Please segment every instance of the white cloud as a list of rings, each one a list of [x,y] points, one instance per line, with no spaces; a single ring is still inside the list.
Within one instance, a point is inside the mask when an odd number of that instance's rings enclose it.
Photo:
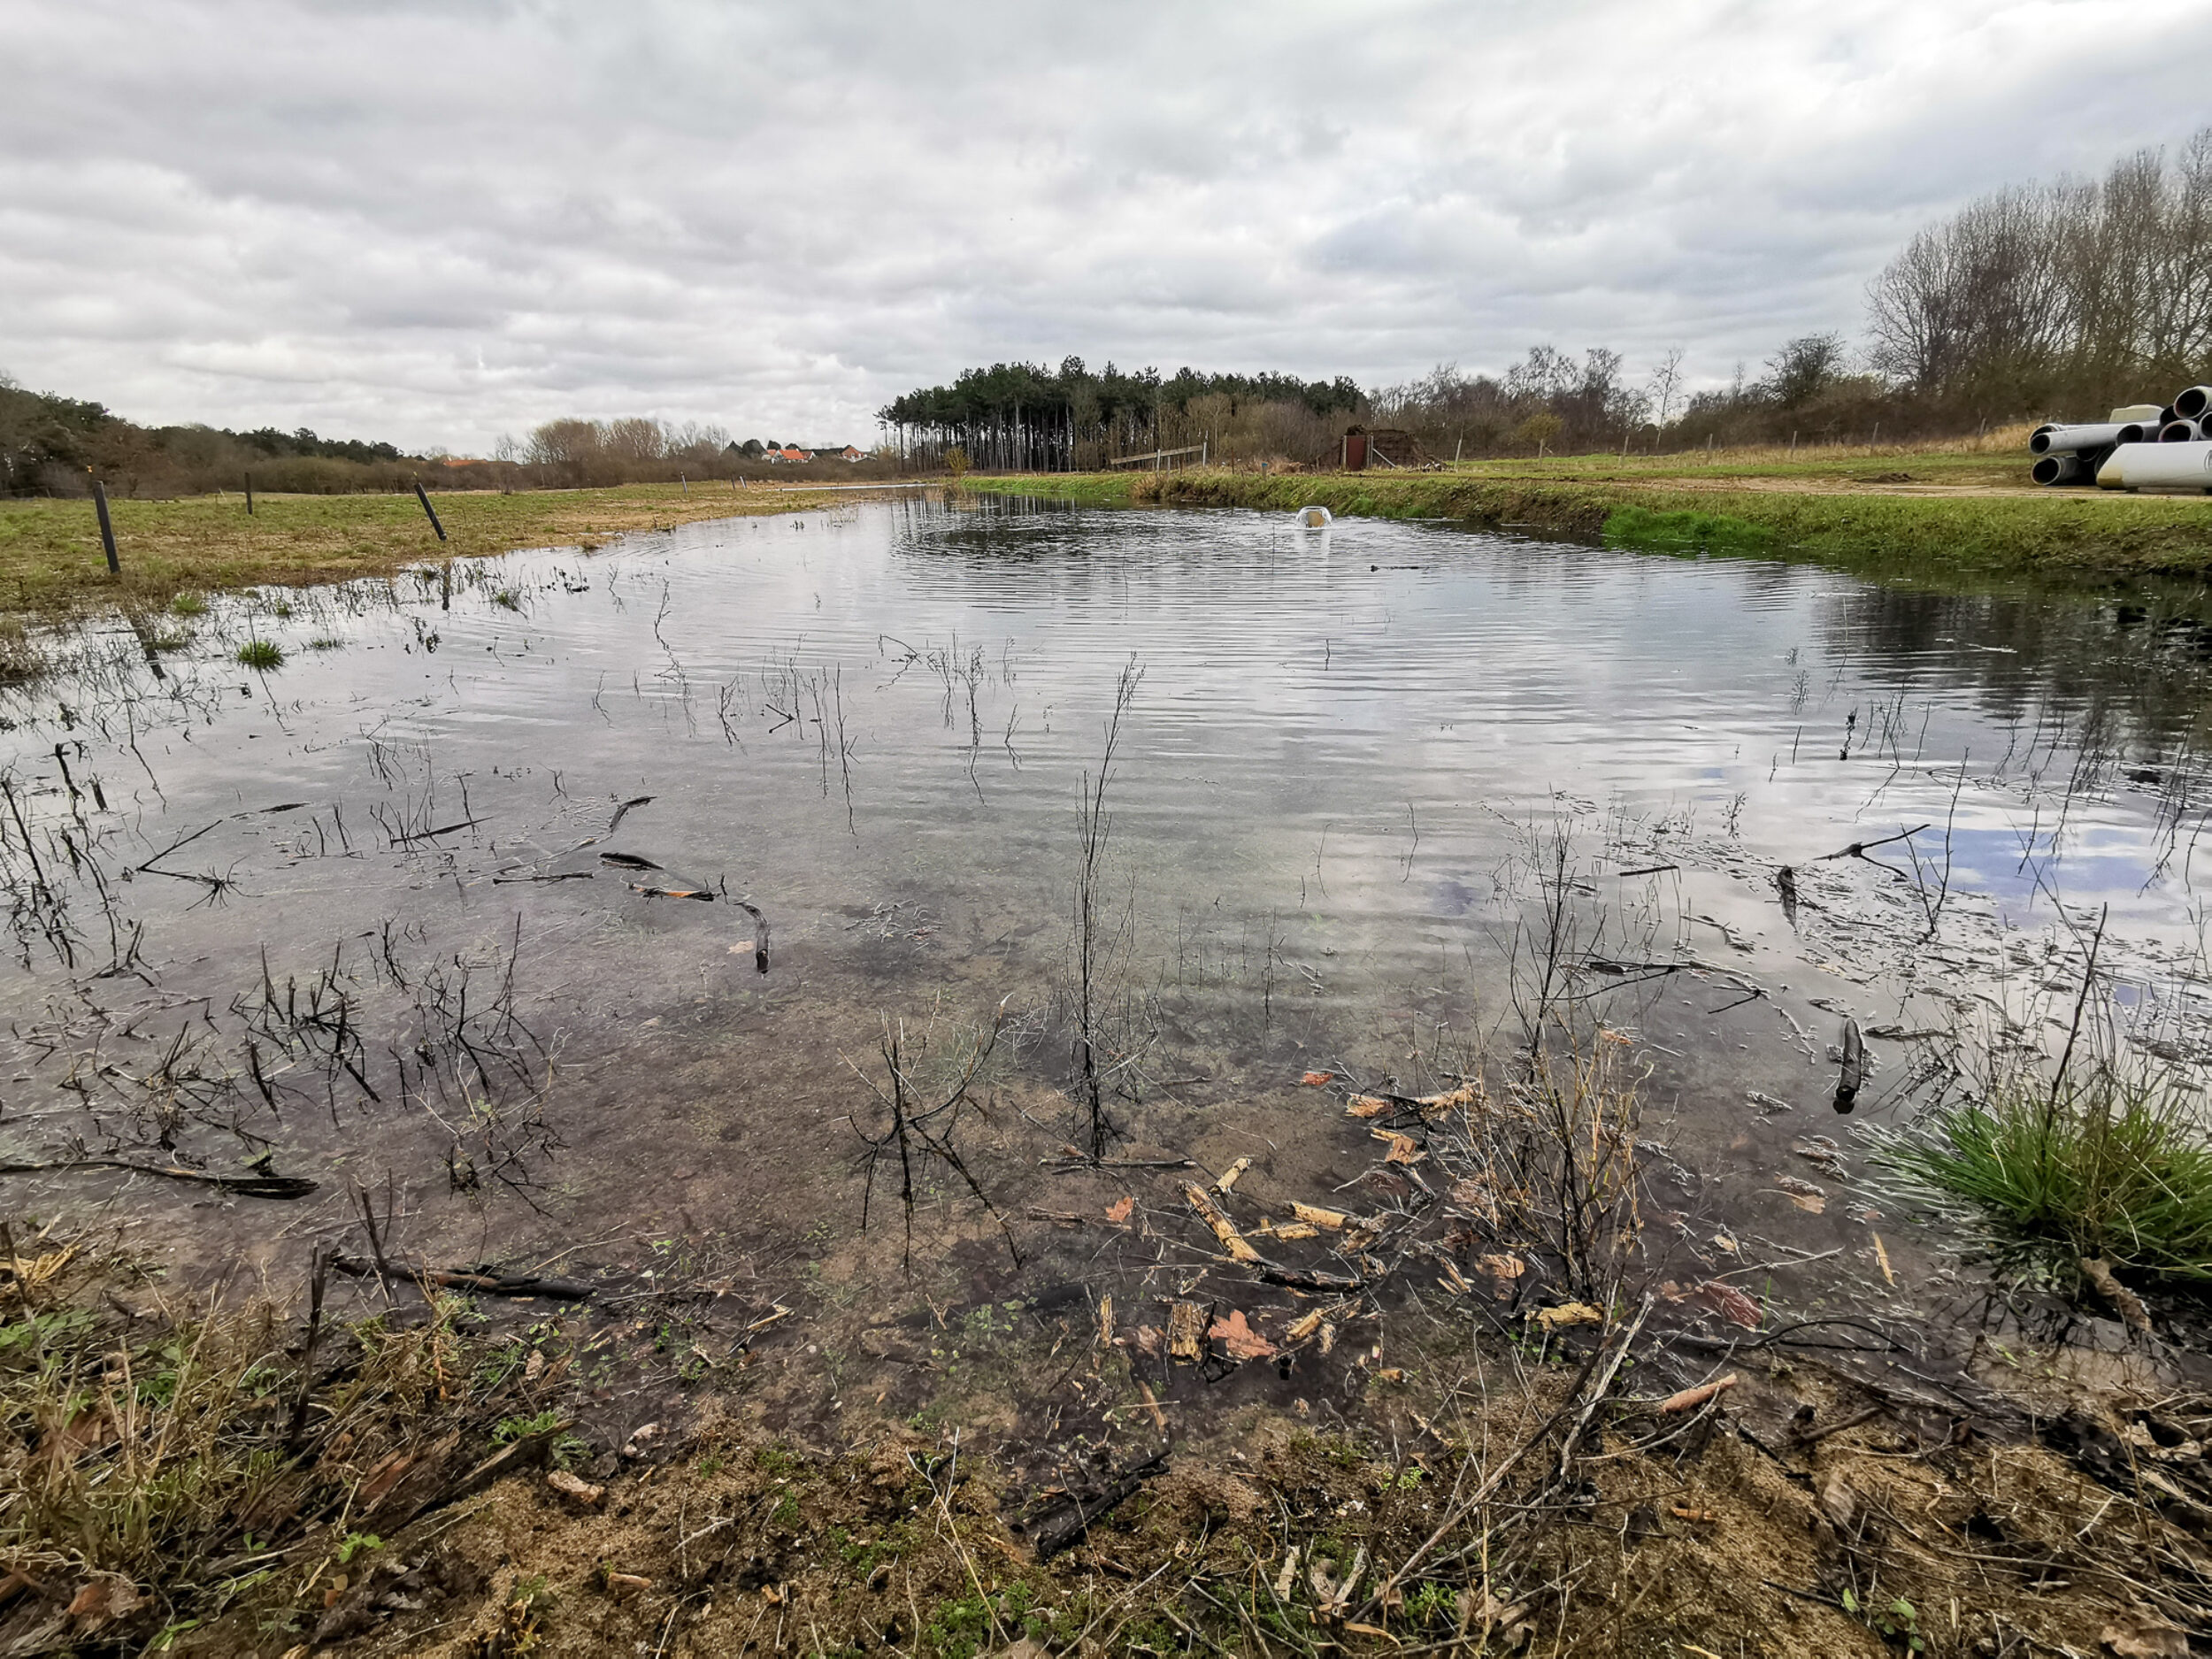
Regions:
[[[293,426],[471,450],[557,413],[653,412],[753,432],[864,438],[888,396],[973,362],[1018,357],[1262,368],[1394,381],[1444,358],[1494,369],[1536,341],[1618,346],[1638,360],[1678,342],[1707,381],[1808,327],[1857,328],[1863,282],[1913,227],[1981,190],[2182,138],[2200,120],[2212,12],[2182,0],[1835,0],[1816,8],[1728,0],[1133,7],[795,8],[664,0],[611,8],[567,0],[370,6],[261,0],[18,0],[0,67],[0,367],[143,419]]]

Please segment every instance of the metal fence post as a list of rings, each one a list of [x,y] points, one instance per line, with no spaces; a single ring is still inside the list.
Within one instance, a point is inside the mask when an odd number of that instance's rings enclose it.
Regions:
[[[96,478],[93,486],[98,524],[110,574],[120,576],[120,566],[116,541],[112,528],[109,507],[104,484]]]
[[[419,480],[414,482],[414,490],[441,542],[447,541],[446,534],[424,488]]]

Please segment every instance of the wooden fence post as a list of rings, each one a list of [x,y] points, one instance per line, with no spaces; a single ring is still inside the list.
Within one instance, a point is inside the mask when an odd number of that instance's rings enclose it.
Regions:
[[[111,575],[120,576],[120,566],[116,541],[111,525],[109,507],[104,484],[96,478],[93,486],[98,523],[109,571]]]
[[[446,534],[424,488],[419,480],[414,482],[414,490],[441,542],[447,541]]]
[[[250,517],[255,511],[253,492],[250,472],[247,472],[244,475],[244,488],[246,510]]]

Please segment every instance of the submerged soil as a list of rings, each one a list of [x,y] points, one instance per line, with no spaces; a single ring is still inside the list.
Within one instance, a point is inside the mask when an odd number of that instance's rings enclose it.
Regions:
[[[2096,988],[2111,1042],[2193,1068],[2211,1051],[2191,870],[2203,801],[2204,634],[2184,611],[1913,595],[1782,565],[1698,565],[1405,524],[1302,535],[1257,515],[1071,512],[972,503],[844,508],[216,604],[181,641],[96,628],[44,637],[45,672],[6,692],[11,1063],[0,1126],[16,1241],[106,1226],[171,1299],[299,1286],[321,1246],[371,1276],[331,1280],[333,1319],[403,1319],[425,1291],[376,1288],[374,1258],[449,1271],[457,1360],[373,1462],[321,1448],[325,1494],[228,1611],[165,1586],[185,1648],[820,1650],[980,1651],[1019,1636],[1118,1651],[1444,1642],[1468,1617],[1567,1651],[2092,1648],[2129,1617],[2170,1624],[2202,1604],[2199,1315],[2161,1301],[2148,1348],[2099,1311],[2005,1289],[1880,1186],[1862,1131],[1910,1122],[1995,1034],[2046,1032]],[[1495,1157],[1528,1153],[1530,1028],[1571,1034],[1579,1137],[1613,1173],[1601,1237],[1547,1237]],[[540,1448],[606,1494],[581,1512],[532,1472],[473,1489],[499,1425],[554,1414]],[[1519,1446],[1523,1465],[1387,1596],[1338,1586],[1357,1552],[1386,1577]],[[1038,1532],[1166,1450],[1068,1550],[1033,1563]],[[19,1587],[11,1629],[89,1640],[94,1622]],[[1872,1056],[1850,1117],[1833,1107],[1847,1020]],[[482,1284],[479,1270],[574,1280],[581,1301]],[[379,1479],[418,1455],[417,1518]],[[1082,859],[1079,800],[1099,805],[1102,856]],[[1657,1401],[1732,1374],[1727,1391],[1667,1414]],[[51,1424],[19,1433],[18,1456],[55,1458]],[[1920,826],[1905,851],[1824,856]],[[250,640],[281,647],[273,672],[234,664]],[[1640,1310],[1633,1367],[1599,1365]],[[138,1340],[111,1309],[88,1352]]]

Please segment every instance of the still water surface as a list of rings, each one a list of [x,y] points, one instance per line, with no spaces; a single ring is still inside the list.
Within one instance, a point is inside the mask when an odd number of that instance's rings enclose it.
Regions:
[[[2126,1003],[2176,1052],[2195,1052],[2203,732],[2212,669],[2203,634],[2122,604],[1936,596],[1777,564],[1674,561],[1444,526],[1356,521],[1303,533],[1275,516],[905,502],[635,535],[593,557],[562,549],[344,591],[223,601],[155,674],[127,630],[63,641],[58,674],[6,695],[19,952],[1,1006],[14,1032],[0,1132],[11,1158],[116,1154],[322,1177],[315,1207],[342,1210],[338,1176],[406,1191],[418,1242],[497,1247],[690,1223],[829,1243],[858,1225],[857,1132],[886,1018],[952,1051],[1004,999],[1010,1033],[993,1078],[1010,1104],[973,1144],[1014,1214],[1036,1158],[1071,1133],[1064,1098],[1077,806],[1126,668],[1141,671],[1109,781],[1099,971],[1120,1011],[1126,1143],[1214,1164],[1265,1147],[1256,1179],[1307,1197],[1354,1177],[1373,1151],[1296,1078],[1315,1067],[1424,1085],[1509,1031],[1544,861],[1563,851],[1584,945],[1609,960],[1670,969],[1578,1005],[1653,1045],[1652,1098],[1709,1185],[1783,1226],[1814,1225],[1755,1196],[1790,1134],[1824,1126],[1840,1018],[1888,1033],[1860,1122],[1908,1110],[1912,1037],[2066,995],[2079,931],[2105,911]],[[130,1178],[73,1173],[12,1183],[36,1205],[118,1198],[225,1253],[303,1224],[300,1211]],[[229,660],[247,637],[279,641],[286,664],[265,676]],[[1926,825],[1870,863],[1819,856]],[[1809,904],[1792,926],[1774,882],[1793,866]],[[1797,1109],[1778,1127],[1745,1110],[1751,1088]],[[743,900],[771,930],[763,975]]]

